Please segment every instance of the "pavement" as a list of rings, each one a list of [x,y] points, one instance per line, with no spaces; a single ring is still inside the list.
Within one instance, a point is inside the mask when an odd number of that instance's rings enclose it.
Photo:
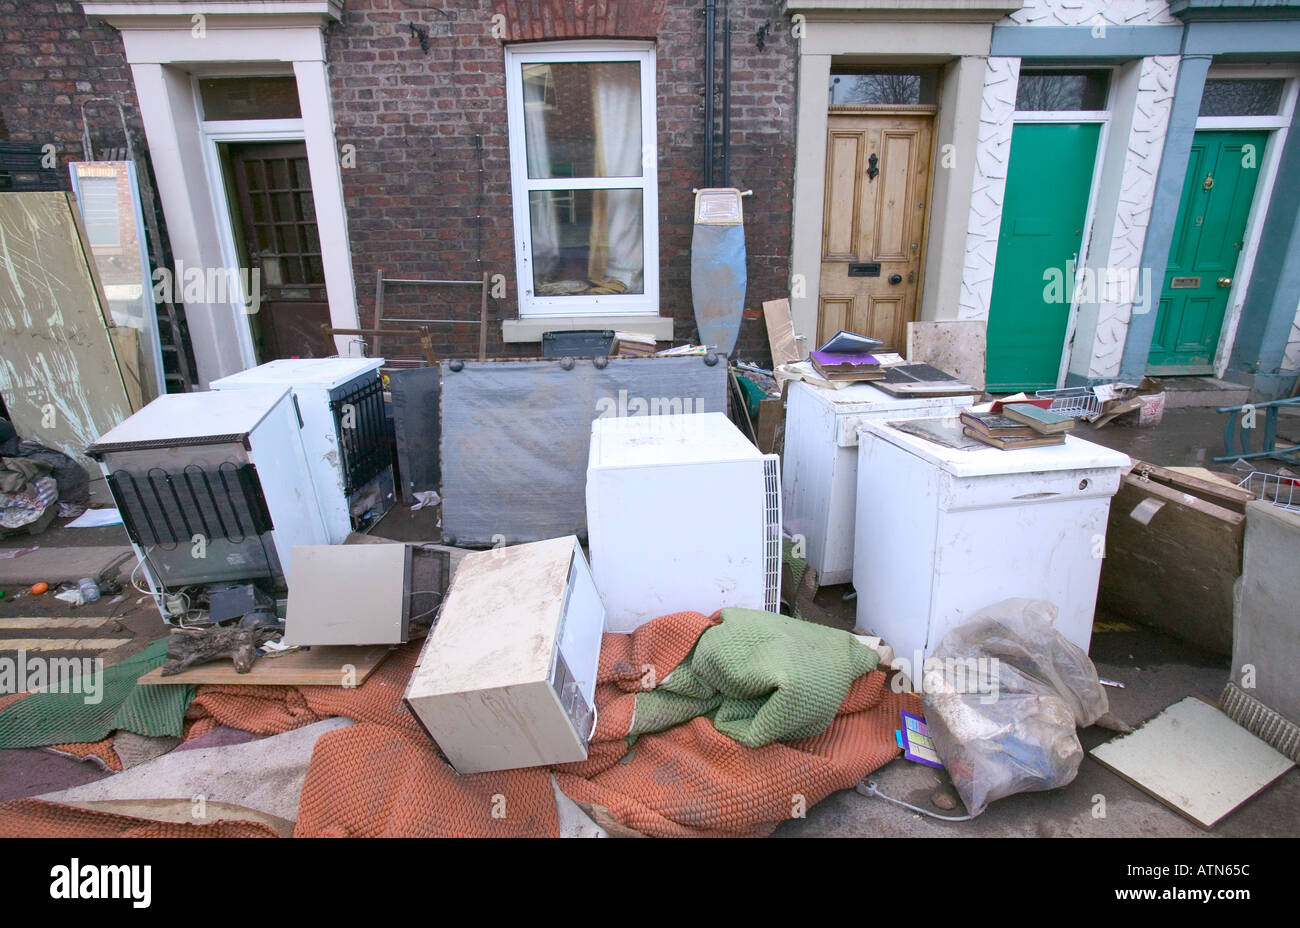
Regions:
[[[1012,796],[992,804],[981,816],[969,822],[943,822],[850,790],[833,795],[777,829],[776,837],[849,836],[1296,836],[1300,831],[1295,809],[1300,806],[1300,770],[1293,769],[1207,832],[1085,756],[1076,779],[1061,790]],[[96,574],[129,547],[122,528],[70,529],[59,519],[44,534],[0,538],[0,658],[12,658],[20,645],[48,656],[103,657],[109,665],[125,658],[168,632],[152,601],[129,585],[130,558],[122,572],[123,592],[77,608],[52,598],[57,583]],[[1228,661],[1145,627],[1115,623],[1116,630],[1095,633],[1091,653],[1101,676],[1124,683],[1124,689],[1108,689],[1113,714],[1134,727],[1187,696],[1199,696],[1215,702],[1228,676]],[[1143,429],[1117,421],[1097,431],[1082,425],[1075,433],[1159,466],[1203,466],[1240,479],[1242,472],[1210,460],[1223,452],[1224,416],[1208,408],[1169,407],[1159,427]],[[35,749],[0,751],[0,800],[33,795],[95,781],[107,775],[91,765]],[[881,792],[939,815],[957,815],[933,804],[930,797],[948,782],[946,773],[899,759],[874,774]],[[406,541],[439,540],[435,512],[397,507],[373,530],[376,535]],[[804,609],[808,619],[848,629],[854,625],[854,603],[842,599],[846,587],[824,587]],[[1113,732],[1092,728],[1079,732],[1085,750],[1115,736]],[[51,584],[52,592],[33,597],[25,590],[38,579]],[[1300,433],[1300,416],[1283,417],[1282,434]],[[35,546],[36,550],[7,558],[5,553]],[[1275,470],[1281,465],[1268,462],[1259,468]]]

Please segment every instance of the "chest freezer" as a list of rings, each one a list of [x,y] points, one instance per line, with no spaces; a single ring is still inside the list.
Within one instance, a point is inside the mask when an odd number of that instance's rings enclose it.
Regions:
[[[279,359],[211,382],[212,391],[276,388],[291,390],[302,422],[302,440],[311,472],[311,483],[328,528],[330,544],[341,544],[352,530],[362,531],[377,522],[392,506],[395,492],[392,460],[387,441],[387,426],[380,369],[384,359],[335,357],[311,359]]]
[[[1085,650],[1089,647],[1111,498],[1132,462],[1126,455],[1069,435],[1062,445],[1007,451],[991,448],[956,450],[898,431],[882,421],[868,421],[859,427],[859,462],[853,581],[857,591],[857,625],[883,638],[899,656],[911,661],[928,656],[950,629],[972,617],[981,608],[1011,597],[1040,598],[1058,607],[1057,629],[1069,640]]]
[[[975,395],[897,398],[865,382],[837,390],[821,388],[795,381],[788,389],[782,491],[785,532],[805,539],[805,555],[823,585],[846,583],[852,579],[858,460],[858,428],[864,422],[877,419],[892,420],[954,416],[975,402]]]
[[[274,589],[285,589],[293,546],[327,543],[324,517],[316,503],[292,396],[285,386],[226,392],[201,392],[162,395],[95,441],[86,452],[99,461],[148,584],[161,604],[161,593],[189,586],[240,580],[257,580]]]
[[[608,612],[607,631],[629,633],[652,618],[679,611],[711,612],[730,606],[779,612],[781,553],[779,470],[776,455],[763,455],[722,413],[598,418],[593,422],[586,490],[587,514],[592,571]]]

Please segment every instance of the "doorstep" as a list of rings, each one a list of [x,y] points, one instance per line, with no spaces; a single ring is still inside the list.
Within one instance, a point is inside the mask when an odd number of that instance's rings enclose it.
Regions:
[[[1175,377],[1165,376],[1160,378],[1166,395],[1165,408],[1216,407],[1240,405],[1248,402],[1250,391],[1248,386],[1210,377]]]

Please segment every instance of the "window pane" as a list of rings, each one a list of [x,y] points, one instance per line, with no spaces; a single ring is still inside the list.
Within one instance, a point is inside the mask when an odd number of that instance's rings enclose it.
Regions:
[[[199,85],[205,120],[269,119],[301,118],[295,78],[291,76],[262,76],[255,77],[200,79]]]
[[[134,224],[134,215],[119,215],[118,181],[117,177],[79,177],[81,213],[91,247],[106,247],[115,248],[121,246],[121,228],[124,223]]]
[[[604,189],[600,190],[555,190],[533,191],[528,195],[531,218],[534,293],[537,297],[627,293],[640,294],[644,291],[643,229],[643,195],[641,189]]]
[[[934,103],[938,75],[933,71],[919,71],[907,72],[884,70],[886,71],[832,73],[830,89],[830,104],[882,105],[913,105]]]
[[[642,150],[640,64],[636,62],[567,62],[563,63],[526,63],[522,65],[527,170],[530,178],[642,176]]]
[[[1249,116],[1276,115],[1279,111],[1284,85],[1284,78],[1270,79],[1210,79],[1206,81],[1200,105],[1199,116]]]
[[[1108,85],[1108,72],[1096,70],[1086,71],[1068,71],[1023,69],[1020,74],[1015,109],[1025,111],[1061,111],[1076,110],[1097,111],[1106,109],[1106,96]]]

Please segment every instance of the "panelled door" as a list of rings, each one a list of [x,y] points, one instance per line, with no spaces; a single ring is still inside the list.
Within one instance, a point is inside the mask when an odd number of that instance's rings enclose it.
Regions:
[[[1211,374],[1230,290],[1244,242],[1245,229],[1268,136],[1267,131],[1204,131],[1195,133],[1162,291],[1147,369],[1156,374]]]
[[[301,142],[245,143],[230,146],[229,154],[238,229],[249,267],[260,269],[260,305],[252,326],[259,342],[259,361],[300,357],[327,357],[336,353],[332,340],[324,337],[320,327],[330,322],[321,251],[305,144]]]
[[[906,323],[917,319],[930,169],[933,116],[928,113],[850,114],[832,112],[829,116],[819,298],[818,345],[842,328],[875,337],[900,350],[905,347]]]
[[[1002,214],[987,333],[986,385],[992,393],[1056,387],[1074,292],[1073,268],[1079,264],[1101,127],[1100,123],[1021,123],[1014,126]]]

